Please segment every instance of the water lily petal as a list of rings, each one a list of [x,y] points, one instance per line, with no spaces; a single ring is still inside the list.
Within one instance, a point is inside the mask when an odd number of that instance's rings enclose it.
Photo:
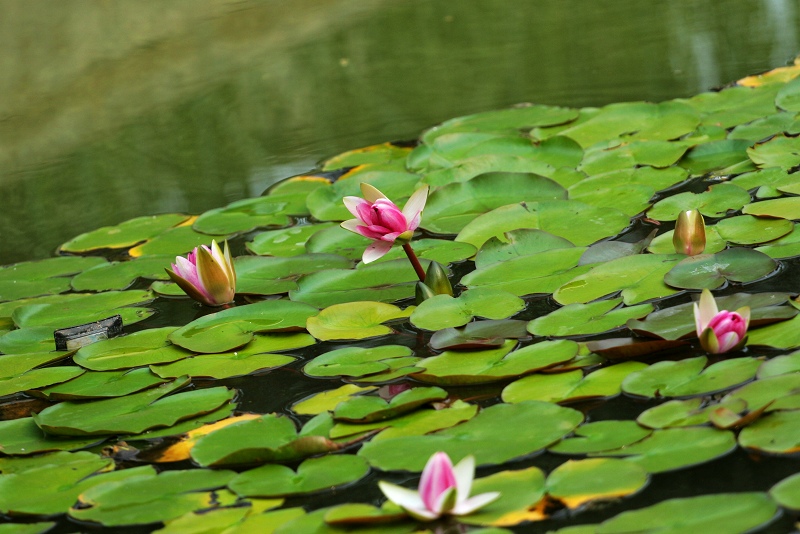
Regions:
[[[379,240],[376,240],[366,248],[362,256],[362,261],[365,263],[373,262],[388,253],[392,246],[392,243]]]
[[[350,219],[340,223],[340,226],[345,229],[355,233],[360,233],[357,228],[362,224],[360,220],[356,219]]]
[[[347,196],[343,198],[343,202],[345,206],[350,212],[354,216],[358,218],[359,217],[358,210],[359,205],[368,204],[370,203],[360,197],[352,196]]]
[[[379,481],[378,486],[383,493],[390,501],[407,510],[428,511],[425,506],[418,492],[402,487],[398,485],[383,481]]]
[[[455,478],[459,503],[467,499],[469,495],[474,477],[475,467],[475,461],[474,456],[468,455],[461,460],[453,469],[453,473]]]
[[[700,343],[703,349],[712,354],[716,354],[720,353],[720,347],[719,342],[713,330],[707,327],[701,334],[699,338]]]
[[[234,296],[226,269],[218,264],[206,248],[198,248],[197,261],[197,271],[201,286],[199,289],[207,293],[210,298],[210,305],[221,305],[232,301]]]
[[[388,199],[380,190],[369,184],[361,182],[360,186],[364,199],[372,203],[373,203],[380,199]]]
[[[457,504],[457,489],[454,485],[440,494],[436,499],[432,511],[438,515],[442,515],[450,512]]]
[[[467,515],[497,500],[501,496],[500,492],[489,492],[477,495],[458,503],[450,512],[453,515]]]
[[[728,332],[719,337],[719,353],[723,353],[727,352],[736,346],[741,338],[736,332]]]
[[[456,487],[456,481],[451,460],[447,454],[443,452],[436,452],[430,457],[425,466],[422,473],[419,484],[419,493],[427,508],[434,511],[440,511],[437,505],[441,505],[440,496],[450,489]]]
[[[420,215],[424,208],[427,201],[428,193],[429,189],[427,185],[414,192],[408,200],[403,208],[402,212],[408,224],[407,228],[414,231],[419,225],[421,219]]]
[[[738,309],[734,312],[737,313],[741,316],[744,321],[745,327],[745,332],[749,327],[750,318],[751,314],[750,306],[744,306]]]
[[[185,279],[168,269],[165,269],[170,278],[190,297],[195,300],[202,303],[207,304],[209,303],[209,297],[203,293],[194,285]]]
[[[707,289],[703,289],[698,303],[695,303],[694,309],[697,332],[698,338],[706,328],[710,322],[718,312],[718,308],[711,292]]]

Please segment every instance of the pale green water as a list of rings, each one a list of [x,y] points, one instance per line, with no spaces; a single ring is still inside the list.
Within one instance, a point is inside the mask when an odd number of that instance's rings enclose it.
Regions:
[[[798,52],[800,9],[797,0],[675,0],[667,2],[634,0],[401,0],[141,0],[134,2],[2,0],[0,10],[0,264],[50,256],[63,241],[85,231],[141,215],[173,211],[199,212],[259,193],[272,182],[311,168],[321,159],[352,148],[390,140],[414,138],[423,129],[450,117],[526,101],[571,106],[599,105],[620,100],[659,100],[689,95],[790,61]]]

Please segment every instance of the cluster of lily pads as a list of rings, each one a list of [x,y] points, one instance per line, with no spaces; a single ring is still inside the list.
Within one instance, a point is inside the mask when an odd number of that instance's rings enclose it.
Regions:
[[[43,533],[63,518],[110,527],[153,524],[160,533],[414,532],[438,527],[426,520],[466,509],[449,519],[487,533],[545,520],[578,519],[598,501],[613,501],[603,522],[560,527],[559,534],[702,531],[745,532],[800,511],[800,478],[791,459],[800,446],[800,309],[796,258],[800,256],[800,177],[800,64],[744,79],[719,91],[661,103],[636,102],[581,109],[529,105],[457,118],[425,131],[416,143],[384,144],[351,151],[325,161],[317,171],[284,180],[261,195],[195,216],[176,214],[142,217],[81,235],[61,246],[58,257],[0,267],[0,494],[0,512],[12,521],[3,532]],[[653,476],[710,462],[737,450],[788,458],[786,478],[769,488],[670,499],[629,511],[625,498],[657,489]],[[430,191],[421,219],[395,232],[411,245],[424,269],[434,262],[444,265],[456,294],[429,294],[414,305],[418,276],[399,247],[385,246],[339,226],[352,216],[342,199],[359,195],[363,182],[399,203],[426,186]],[[724,354],[705,354],[692,308],[700,290],[714,290],[719,310],[750,309],[747,343]],[[432,456],[441,472],[442,451],[456,463],[473,456],[479,475],[463,495],[449,474],[428,509],[414,506],[432,495],[425,476],[418,496],[397,505],[377,492],[378,480],[389,496],[410,487]],[[65,351],[54,351],[53,331],[99,320],[120,314],[126,334]],[[236,288],[235,302],[217,310],[193,302],[165,271],[175,279],[211,280],[202,270],[220,269],[220,293]],[[689,209],[705,217],[706,250],[691,256],[674,252],[673,221]],[[278,413],[252,413],[240,408],[267,373],[281,373],[282,387],[270,392],[286,407]],[[592,407],[619,395],[645,401],[634,418],[592,419]],[[240,254],[200,248],[187,261],[174,259],[212,241],[229,241]],[[318,508],[318,496],[357,494],[371,497]],[[468,495],[490,494],[480,508],[461,507]],[[536,466],[535,454],[563,460]],[[321,384],[311,394],[291,382]],[[226,379],[249,385],[240,394]],[[372,241],[369,263],[359,261]]]

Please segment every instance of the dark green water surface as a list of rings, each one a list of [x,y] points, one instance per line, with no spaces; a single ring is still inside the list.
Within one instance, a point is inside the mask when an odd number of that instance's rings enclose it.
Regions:
[[[690,95],[788,62],[797,54],[800,7],[795,0],[673,0],[668,2],[633,0],[365,0],[140,0],[133,2],[2,0],[0,10],[0,264],[51,256],[59,244],[82,232],[142,215],[176,211],[197,213],[257,194],[276,180],[311,169],[321,159],[349,149],[390,140],[415,138],[422,129],[451,117],[526,101],[569,106],[595,106],[622,100],[660,100]]]

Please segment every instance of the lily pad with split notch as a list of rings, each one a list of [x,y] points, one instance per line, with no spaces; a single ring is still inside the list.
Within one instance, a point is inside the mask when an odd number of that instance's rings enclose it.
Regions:
[[[511,293],[491,288],[479,288],[463,291],[457,298],[449,295],[436,295],[420,303],[410,316],[410,321],[415,327],[434,331],[446,328],[462,326],[468,323],[476,317],[495,320],[505,319],[511,317],[525,308],[525,302]]]
[[[684,192],[664,198],[647,211],[647,217],[661,221],[672,221],[676,220],[680,212],[688,210],[697,210],[706,217],[724,217],[729,210],[736,210],[740,209],[751,201],[749,193],[740,187],[731,183],[724,183],[711,186],[706,192],[700,193]]]
[[[361,339],[386,335],[395,332],[392,328],[383,324],[384,323],[408,318],[414,310],[414,306],[403,309],[388,303],[369,301],[335,304],[327,307],[314,316],[308,317],[306,327],[311,335],[323,341],[338,340]]]
[[[338,404],[333,411],[333,418],[337,421],[345,421],[353,423],[368,423],[392,418],[415,409],[420,406],[433,402],[446,400],[448,393],[439,387],[415,387],[397,394],[389,402],[377,396],[360,395],[352,397]]]
[[[629,307],[619,307],[622,302],[621,298],[598,301],[586,304],[577,303],[569,304],[546,315],[533,320],[528,325],[528,329],[533,335],[559,337],[598,334],[623,327],[628,320],[643,317],[654,310],[650,303]]]
[[[727,281],[742,283],[752,282],[771,274],[777,267],[777,263],[767,255],[752,249],[739,247],[724,250],[715,254],[701,254],[685,258],[664,275],[664,282],[673,287],[685,289],[715,289],[721,287]]]
[[[639,362],[623,362],[614,365],[598,369],[587,374],[580,369],[564,372],[543,374],[539,373],[524,377],[509,384],[503,389],[501,396],[504,402],[515,403],[532,400],[559,403],[577,401],[594,398],[606,398],[615,396],[620,394],[622,381],[631,374],[646,367],[646,364]]]
[[[528,333],[526,329],[527,321],[507,319],[505,320],[488,320],[471,322],[462,327],[439,330],[432,335],[429,341],[430,346],[435,350],[456,349],[464,349],[497,347],[503,344],[506,339],[522,339],[528,337]]]
[[[303,370],[306,374],[313,377],[324,378],[343,376],[350,377],[358,377],[372,375],[390,370],[392,366],[386,361],[399,358],[405,358],[413,355],[413,351],[409,348],[401,345],[383,345],[369,348],[355,347],[348,347],[334,350],[318,356],[306,364]]]
[[[762,143],[757,143],[753,146],[747,149],[747,153],[751,160],[760,168],[778,167],[786,169],[790,169],[800,164],[800,139],[796,136],[788,136],[781,133]]]
[[[730,389],[753,379],[761,362],[760,358],[746,357],[722,360],[712,364],[706,368],[707,359],[704,355],[677,361],[660,361],[626,377],[622,384],[623,391],[630,395],[653,398],[664,397],[688,397],[712,394]]]
[[[252,469],[239,474],[227,485],[241,497],[279,497],[303,495],[331,489],[356,482],[368,473],[369,467],[361,457],[347,454],[339,454],[307,459],[298,466],[296,471],[283,465],[271,464]]]

